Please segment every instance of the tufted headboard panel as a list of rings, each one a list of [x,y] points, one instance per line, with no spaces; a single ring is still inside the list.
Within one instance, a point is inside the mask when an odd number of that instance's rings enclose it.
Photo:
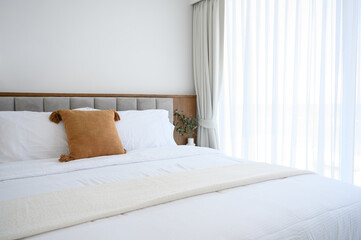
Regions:
[[[48,112],[52,112],[61,109],[71,109],[89,107],[99,109],[116,109],[117,111],[134,110],[161,109],[168,110],[170,122],[173,123],[173,98],[148,98],[126,97],[0,97],[0,111],[27,111]]]

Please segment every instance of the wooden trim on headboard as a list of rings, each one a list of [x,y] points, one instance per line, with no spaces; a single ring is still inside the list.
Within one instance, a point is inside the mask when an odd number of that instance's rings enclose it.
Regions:
[[[151,94],[125,94],[103,93],[39,93],[19,92],[0,92],[0,96],[6,97],[4,96],[11,97],[9,96],[16,97],[128,97],[143,98],[141,97],[148,98],[196,98],[196,95],[173,95]]]
[[[17,92],[0,92],[0,97],[122,97],[145,98],[173,98],[173,107],[174,111],[177,109],[183,113],[188,116],[196,116],[196,95],[170,95],[148,94],[115,94],[111,93],[107,94],[97,93],[39,93]],[[175,132],[174,137],[178,145],[182,145],[186,144],[187,140],[186,138],[182,136]]]

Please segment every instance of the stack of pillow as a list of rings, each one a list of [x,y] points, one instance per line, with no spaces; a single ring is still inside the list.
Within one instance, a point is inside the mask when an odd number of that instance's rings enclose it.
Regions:
[[[96,109],[84,108],[85,109],[67,110],[61,110],[53,113],[33,112],[0,112],[0,162],[5,162],[35,159],[60,158],[59,161],[68,161],[83,158],[107,155],[123,154],[129,151],[137,149],[162,147],[167,146],[176,146],[173,136],[174,126],[169,122],[168,111],[164,110],[123,111],[105,110],[101,111]]]

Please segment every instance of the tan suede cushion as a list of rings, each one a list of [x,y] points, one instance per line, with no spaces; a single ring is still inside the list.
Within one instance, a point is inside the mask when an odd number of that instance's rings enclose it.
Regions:
[[[66,131],[70,154],[68,155],[61,155],[59,161],[63,162],[77,159],[94,157],[106,155],[114,155],[127,153],[123,147],[114,122],[119,120],[119,116],[115,110],[91,111],[65,110],[59,110],[52,113],[50,117],[51,122],[59,123],[62,119]]]

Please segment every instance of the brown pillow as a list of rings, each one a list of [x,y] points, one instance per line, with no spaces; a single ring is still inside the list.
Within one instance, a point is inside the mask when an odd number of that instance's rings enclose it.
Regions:
[[[57,124],[62,120],[64,124],[67,136],[70,154],[68,155],[61,155],[59,161],[64,162],[83,158],[87,158],[106,155],[114,155],[127,153],[123,147],[116,128],[114,121],[119,121],[120,119],[115,110],[91,111],[65,110],[59,110],[52,113],[49,119]]]

